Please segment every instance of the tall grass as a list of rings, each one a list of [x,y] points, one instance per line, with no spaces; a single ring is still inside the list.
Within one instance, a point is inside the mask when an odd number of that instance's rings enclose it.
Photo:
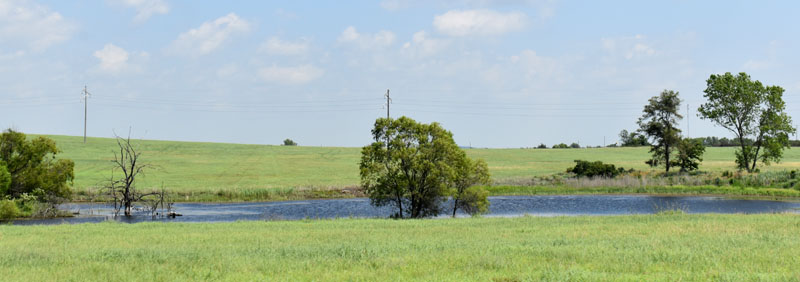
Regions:
[[[800,239],[800,216],[787,214],[740,215],[689,215],[676,212],[666,212],[657,215],[593,217],[517,218],[476,218],[429,220],[332,220],[182,224],[166,223],[122,224],[114,223],[44,226],[0,226],[0,281],[157,281],[192,280],[249,281],[257,280],[286,281],[396,280],[455,281],[597,280],[655,281],[696,280],[751,281],[756,280],[787,281],[800,279]]]

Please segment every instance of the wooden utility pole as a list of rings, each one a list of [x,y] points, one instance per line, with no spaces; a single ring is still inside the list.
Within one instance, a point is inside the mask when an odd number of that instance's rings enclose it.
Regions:
[[[390,117],[390,102],[391,104],[390,92],[388,88],[385,95],[386,100],[387,118],[388,120]]]
[[[87,127],[88,107],[88,99],[91,95],[88,91],[86,86],[85,86],[82,92],[82,102],[83,100],[85,106],[84,117],[84,138],[83,142],[85,145],[87,138]]]

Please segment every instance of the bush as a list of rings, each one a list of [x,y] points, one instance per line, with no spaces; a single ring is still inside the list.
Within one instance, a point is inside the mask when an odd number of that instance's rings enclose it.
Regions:
[[[577,143],[571,143],[570,146],[570,148],[580,148],[580,145]]]
[[[21,213],[14,200],[5,199],[0,201],[0,220],[6,220],[15,218],[20,217]]]
[[[557,149],[565,149],[570,147],[564,143],[560,143],[560,144],[553,145],[552,148]]]
[[[546,149],[548,148],[547,145],[546,145],[542,143],[540,144],[535,148],[540,149]]]
[[[581,160],[575,160],[576,164],[575,167],[566,169],[568,173],[575,173],[579,177],[593,177],[597,176],[613,178],[622,173],[625,172],[624,168],[617,168],[612,164],[605,164],[600,161],[596,161],[592,162]]]
[[[284,146],[297,146],[297,143],[296,142],[292,140],[287,138],[287,139],[284,140],[283,143]]]

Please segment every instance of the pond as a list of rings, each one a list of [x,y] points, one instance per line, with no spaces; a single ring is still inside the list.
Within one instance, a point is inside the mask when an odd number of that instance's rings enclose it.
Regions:
[[[776,213],[785,212],[800,213],[800,203],[794,202],[755,200],[740,200],[721,197],[624,195],[575,195],[573,196],[503,196],[489,197],[491,204],[487,217],[510,217],[527,215],[540,216],[552,216],[650,214],[665,210],[673,210],[678,209],[688,213]],[[385,218],[392,214],[391,208],[378,208],[371,206],[368,198],[313,200],[274,202],[214,203],[176,203],[173,208],[183,216],[172,218],[153,218],[142,211],[130,217],[112,217],[112,210],[110,206],[102,204],[66,204],[63,208],[81,214],[72,218],[21,220],[12,223],[21,225],[102,222],[110,219],[128,223],[153,221],[174,222],[224,222],[242,220],[288,220],[334,218]],[[461,212],[458,216],[467,216]],[[451,202],[444,205],[451,206]]]

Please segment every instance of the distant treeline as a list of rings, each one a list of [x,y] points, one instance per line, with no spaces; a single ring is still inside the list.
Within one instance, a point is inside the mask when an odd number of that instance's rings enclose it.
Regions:
[[[701,138],[692,138],[696,140],[701,140],[702,144],[708,147],[732,147],[741,145],[738,139],[735,138],[729,139],[725,137],[720,138],[716,137],[705,137]],[[746,138],[742,141],[747,145],[751,145],[755,142],[752,139]],[[796,140],[790,140],[790,145],[794,147],[795,146],[800,146],[800,141]]]
[[[711,137],[689,138],[691,139],[700,141],[705,147],[737,147],[741,145],[739,140],[735,138],[720,137]],[[612,144],[608,147],[614,147],[618,146],[627,147],[648,146],[650,145],[644,137],[635,133],[627,134],[627,130],[620,134],[621,140],[620,144]],[[800,146],[800,140],[790,140],[790,145],[794,147],[796,146]],[[754,141],[748,138],[744,138],[743,141],[746,145],[752,145]]]

